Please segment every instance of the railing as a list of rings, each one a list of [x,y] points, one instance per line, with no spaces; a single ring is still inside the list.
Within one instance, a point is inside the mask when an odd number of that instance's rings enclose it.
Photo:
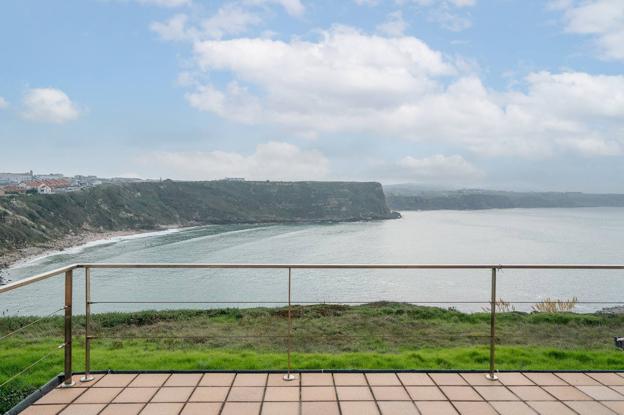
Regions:
[[[91,342],[96,338],[90,334],[91,306],[91,270],[97,269],[267,269],[288,271],[288,329],[287,372],[283,379],[293,380],[291,355],[292,351],[292,278],[293,270],[313,269],[318,270],[344,270],[348,269],[381,270],[485,270],[491,271],[490,300],[482,302],[490,304],[489,361],[489,368],[486,378],[493,381],[497,380],[496,371],[496,335],[497,271],[506,269],[525,270],[624,270],[624,265],[554,264],[547,265],[531,264],[223,264],[177,263],[150,263],[122,264],[92,263],[90,264],[75,264],[20,280],[0,287],[0,294],[63,274],[65,279],[64,286],[64,307],[57,311],[64,311],[64,342],[60,347],[64,348],[64,369],[62,386],[67,387],[73,386],[72,344],[73,288],[74,270],[84,269],[85,283],[85,374],[80,380],[85,383],[93,380],[91,373]],[[37,361],[10,378],[6,383],[23,373],[39,362]],[[0,341],[14,335],[26,326],[0,337]],[[458,302],[446,301],[450,304]]]

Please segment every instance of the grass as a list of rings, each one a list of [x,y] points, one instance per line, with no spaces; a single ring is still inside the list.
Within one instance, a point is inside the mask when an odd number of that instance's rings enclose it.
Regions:
[[[295,308],[293,312],[293,366],[298,369],[465,369],[484,370],[488,367],[489,313],[467,314],[452,310],[393,303],[375,303],[362,306],[318,305]],[[282,308],[257,308],[250,309],[188,310],[128,313],[109,313],[95,315],[91,325],[92,333],[98,337],[92,345],[92,369],[98,370],[243,370],[286,369],[287,311]],[[613,336],[624,333],[624,316],[602,314],[531,313],[499,313],[497,321],[497,368],[503,370],[624,370],[624,354],[613,347]],[[52,316],[0,342],[0,384],[29,364],[50,352],[50,356],[17,379],[0,389],[0,412],[4,411],[62,370],[63,351],[55,348],[62,342],[63,319]],[[84,350],[84,316],[74,318],[74,359],[76,372],[83,370]],[[0,336],[32,322],[34,318],[0,318]]]

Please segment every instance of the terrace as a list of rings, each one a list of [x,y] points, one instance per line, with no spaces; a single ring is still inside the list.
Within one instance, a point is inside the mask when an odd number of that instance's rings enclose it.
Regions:
[[[1,294],[59,276],[64,276],[64,306],[59,310],[64,316],[62,344],[57,348],[63,350],[63,372],[11,409],[8,414],[197,414],[341,414],[501,414],[624,414],[624,374],[616,370],[593,370],[592,366],[579,371],[553,370],[497,370],[496,350],[503,339],[497,335],[497,277],[500,270],[624,270],[624,265],[452,265],[430,264],[391,265],[231,264],[76,264],[24,279],[0,287]],[[352,269],[385,270],[483,270],[488,272],[489,297],[489,333],[479,336],[487,340],[487,357],[482,368],[471,370],[431,370],[419,367],[381,370],[334,368],[301,369],[293,359],[299,338],[293,327],[293,309],[303,301],[292,299],[292,286],[296,271],[304,269],[327,270]],[[248,335],[270,337],[283,342],[283,364],[278,368],[267,367],[260,370],[179,370],[175,365],[165,370],[113,367],[105,360],[97,359],[97,370],[92,370],[92,343],[105,338],[92,330],[92,272],[98,269],[167,269],[233,269],[270,270],[287,275],[288,298],[284,299],[286,324],[283,331]],[[46,354],[9,375],[1,368],[6,380],[0,382],[0,395],[4,387],[26,375],[47,359]],[[79,270],[84,272],[84,315],[74,316],[75,279]],[[0,333],[0,343],[39,323],[42,317],[6,333]],[[85,358],[78,365],[75,359],[78,352]],[[84,346],[80,352],[75,345]],[[73,370],[79,365],[83,370]],[[82,326],[79,333],[75,326]]]

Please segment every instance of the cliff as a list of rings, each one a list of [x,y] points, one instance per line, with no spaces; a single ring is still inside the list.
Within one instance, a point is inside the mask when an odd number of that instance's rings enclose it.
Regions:
[[[388,205],[391,209],[400,210],[466,210],[520,208],[566,208],[589,207],[624,207],[624,195],[618,194],[591,194],[571,192],[516,192],[477,190],[436,191],[411,191],[404,189],[396,189],[386,188]]]
[[[46,243],[86,232],[96,232],[157,229],[162,227],[233,223],[308,222],[373,220],[393,218],[399,216],[388,209],[382,187],[379,183],[339,182],[244,182],[222,181],[196,182],[175,182],[167,180],[163,182],[148,182],[108,185],[103,185],[77,192],[48,195],[25,195],[0,197],[0,255],[29,246]]]

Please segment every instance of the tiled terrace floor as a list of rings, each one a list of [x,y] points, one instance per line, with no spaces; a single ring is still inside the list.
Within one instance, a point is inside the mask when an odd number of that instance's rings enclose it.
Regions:
[[[96,375],[96,380],[89,383],[77,382],[75,387],[53,390],[23,412],[24,415],[219,415],[352,415],[401,415],[405,414],[440,415],[450,414],[481,415],[497,414],[506,415],[540,414],[545,415],[579,414],[583,415],[624,414],[624,374],[612,373],[501,373],[497,382],[487,381],[481,373],[298,373],[296,381],[284,382],[281,374],[259,374],[207,373],[203,374],[120,374]]]

